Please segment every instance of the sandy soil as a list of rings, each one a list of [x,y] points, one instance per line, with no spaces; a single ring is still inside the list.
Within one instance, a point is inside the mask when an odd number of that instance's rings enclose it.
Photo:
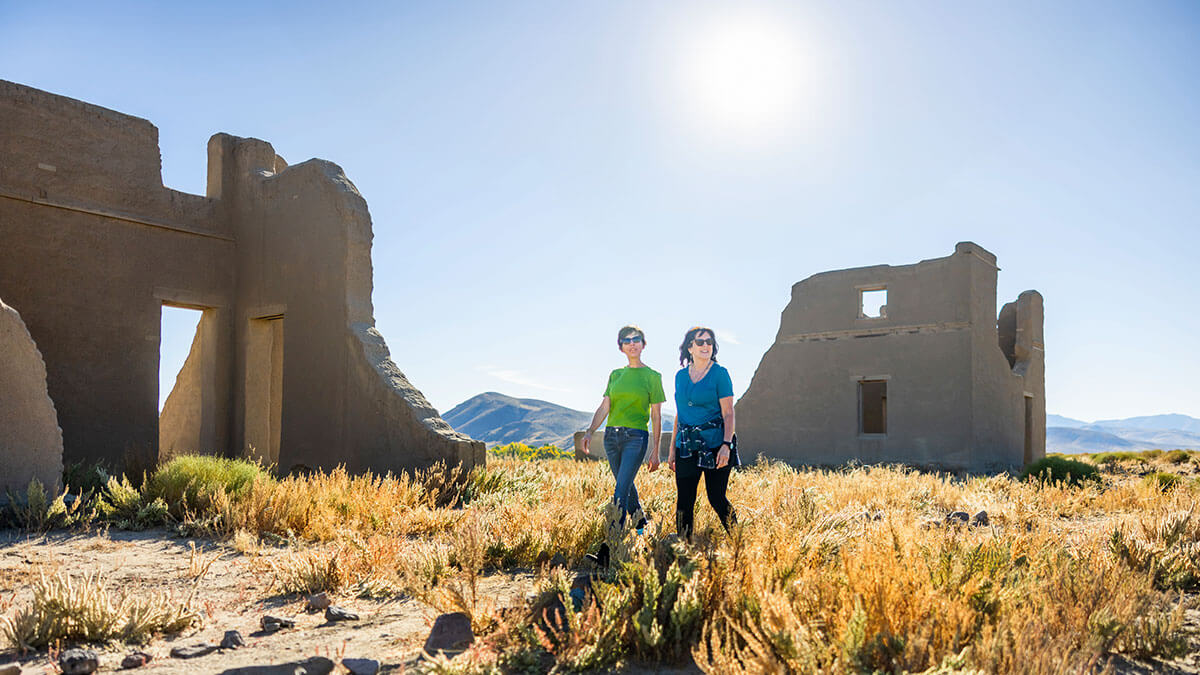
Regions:
[[[199,564],[212,561],[196,588],[194,604],[204,617],[201,624],[178,635],[161,637],[140,648],[155,659],[141,670],[165,675],[176,673],[216,673],[234,667],[283,663],[322,654],[338,662],[340,658],[372,658],[383,663],[383,672],[401,672],[418,657],[437,610],[415,599],[371,600],[335,596],[334,602],[360,614],[361,621],[328,623],[321,613],[305,613],[303,597],[279,595],[272,590],[266,559],[288,553],[283,549],[262,548],[257,555],[244,556],[225,543],[185,538],[161,529],[142,532],[109,531],[84,534],[53,533],[43,537],[28,537],[12,531],[0,531],[0,614],[7,614],[30,599],[32,582],[41,572],[102,573],[113,589],[134,592],[146,590],[165,591],[183,601],[193,590],[193,573]],[[1171,661],[1139,662],[1117,657],[1110,664],[1111,672],[1133,675],[1155,673],[1200,674],[1200,601],[1193,600],[1185,618],[1190,653]],[[530,572],[488,575],[479,580],[479,592],[493,597],[498,607],[519,605],[534,587],[535,575]],[[171,648],[207,642],[218,644],[227,630],[239,630],[248,646],[188,660],[170,658]],[[17,662],[25,673],[56,673],[45,652],[22,655],[0,652],[0,664]],[[115,644],[107,649],[99,648],[102,673],[118,670],[123,656],[136,648]],[[264,634],[258,626],[261,616],[265,614],[295,618],[297,628]],[[620,673],[700,673],[695,666],[664,668],[648,664],[632,664]]]
[[[335,596],[334,602],[361,615],[361,621],[327,623],[322,613],[306,614],[302,597],[273,595],[270,573],[264,573],[264,559],[287,551],[263,548],[258,556],[243,556],[227,545],[179,537],[161,529],[144,532],[115,531],[84,535],[55,534],[30,539],[13,532],[0,532],[0,613],[8,613],[31,597],[30,585],[40,572],[66,571],[74,575],[101,571],[116,591],[164,590],[183,601],[191,591],[193,558],[205,561],[216,558],[199,582],[193,605],[203,614],[203,624],[176,636],[155,639],[142,649],[155,659],[141,670],[160,674],[217,672],[234,667],[289,662],[320,654],[337,661],[340,657],[376,659],[385,665],[384,673],[417,656],[438,611],[414,599],[378,601]],[[480,592],[494,596],[499,607],[519,604],[533,587],[534,574],[494,574],[480,579]],[[218,644],[227,630],[240,630],[248,646],[188,660],[169,658],[171,648],[206,642]],[[28,672],[52,672],[45,652],[30,655],[0,654],[0,664],[16,661]],[[296,628],[269,634],[260,631],[259,619],[266,614],[296,618]],[[101,651],[101,672],[119,669],[122,657],[134,648],[118,646]],[[200,551],[193,556],[192,543]]]

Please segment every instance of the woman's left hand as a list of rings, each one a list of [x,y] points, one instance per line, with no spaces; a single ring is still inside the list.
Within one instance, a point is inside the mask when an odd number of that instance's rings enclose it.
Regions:
[[[653,472],[657,470],[660,464],[660,460],[656,457],[650,457],[648,471]]]
[[[720,469],[728,465],[730,457],[730,450],[728,444],[723,444],[719,450],[716,457],[716,468]]]

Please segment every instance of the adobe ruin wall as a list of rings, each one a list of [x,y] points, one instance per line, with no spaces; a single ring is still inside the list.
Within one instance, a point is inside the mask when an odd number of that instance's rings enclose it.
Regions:
[[[760,453],[802,464],[835,465],[849,461],[892,463],[970,471],[991,471],[1018,468],[1045,455],[1044,347],[1042,340],[1042,297],[1035,291],[1025,291],[999,315],[1000,332],[996,310],[997,258],[975,243],[961,242],[950,256],[897,267],[883,265],[819,273],[794,285],[774,344],[765,354],[737,408],[738,440],[749,456]],[[877,317],[862,312],[862,293],[886,289],[886,305]]]
[[[57,405],[66,462],[104,461],[113,467],[149,467],[168,453],[201,452],[238,456],[249,453],[281,467],[329,468],[344,463],[351,471],[416,469],[440,461],[472,467],[485,461],[484,445],[452,430],[391,361],[372,317],[370,248],[373,228],[366,203],[338,166],[316,159],[289,168],[267,142],[218,134],[210,140],[207,196],[190,195],[163,187],[156,128],[147,121],[10,82],[0,81],[0,295],[20,311],[45,357],[49,394]],[[163,304],[199,309],[203,314],[186,363],[159,420],[158,408],[159,334]]]

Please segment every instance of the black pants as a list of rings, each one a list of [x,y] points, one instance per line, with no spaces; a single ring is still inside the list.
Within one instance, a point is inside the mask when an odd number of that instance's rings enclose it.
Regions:
[[[737,521],[732,506],[725,495],[732,467],[728,465],[719,469],[702,469],[697,466],[697,457],[694,453],[690,458],[676,458],[675,479],[677,491],[676,527],[680,536],[690,539],[693,530],[694,510],[700,478],[703,473],[707,498],[726,530]]]

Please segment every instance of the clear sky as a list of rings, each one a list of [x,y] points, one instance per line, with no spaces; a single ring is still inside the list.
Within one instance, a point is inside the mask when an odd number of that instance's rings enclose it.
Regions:
[[[999,256],[999,305],[1031,287],[1045,296],[1048,411],[1087,420],[1173,412],[1200,417],[1196,260],[1200,233],[1200,3],[1180,2],[655,2],[156,3],[0,1],[0,77],[149,119],[159,128],[165,185],[203,194],[207,139],[216,131],[263,138],[292,164],[317,156],[340,164],[368,201],[374,222],[375,315],[397,364],[442,412],[477,393],[495,391],[589,409],[598,404],[608,370],[623,364],[613,340],[620,325],[638,322],[648,333],[647,363],[671,378],[683,330],[698,323],[713,326],[739,397],[776,333],[792,284],[820,271],[948,256],[957,241],[972,240]],[[164,332],[164,363],[179,363],[192,336],[169,321]]]

